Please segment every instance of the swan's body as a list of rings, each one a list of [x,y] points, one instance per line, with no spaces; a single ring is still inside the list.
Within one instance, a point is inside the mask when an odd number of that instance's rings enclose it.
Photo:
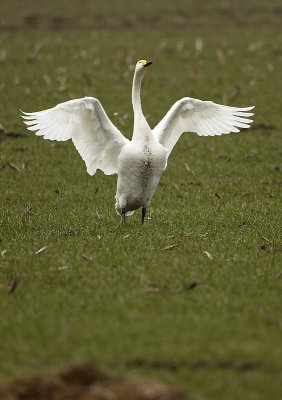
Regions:
[[[203,101],[186,97],[176,102],[156,127],[152,131],[142,112],[140,96],[141,84],[145,69],[151,63],[141,59],[136,65],[132,90],[132,101],[134,113],[134,127],[132,141],[127,140],[116,127],[111,123],[99,101],[95,98],[89,97],[67,101],[47,110],[33,113],[24,113],[24,122],[28,125],[28,129],[36,131],[36,135],[42,136],[46,139],[62,141],[72,139],[73,143],[85,162],[89,174],[93,176],[98,168],[108,175],[118,173],[116,200],[116,211],[123,216],[125,222],[125,215],[131,215],[135,209],[142,208],[142,222],[144,222],[145,213],[158,184],[161,175],[166,167],[168,156],[181,135],[185,131],[195,132],[201,136],[226,134],[232,132],[239,132],[239,128],[248,128],[252,121],[246,118],[254,114],[247,112],[254,107],[238,108],[219,105],[209,101]]]
[[[116,200],[116,208],[118,213],[122,213],[122,208],[128,212],[133,211],[139,208],[147,208],[155,191],[162,173],[165,170],[167,157],[167,150],[152,137],[148,136],[144,141],[133,141],[125,145],[121,151],[118,164],[118,175]]]

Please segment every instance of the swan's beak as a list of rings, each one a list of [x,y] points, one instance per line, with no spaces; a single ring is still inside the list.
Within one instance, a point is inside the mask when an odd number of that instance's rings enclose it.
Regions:
[[[150,61],[146,61],[146,64],[143,66],[146,67],[150,65],[152,65],[152,62]]]

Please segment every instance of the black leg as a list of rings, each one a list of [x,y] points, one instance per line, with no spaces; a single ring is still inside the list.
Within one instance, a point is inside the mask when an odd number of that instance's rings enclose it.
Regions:
[[[142,216],[141,223],[144,224],[144,221],[146,213],[146,208],[142,208]]]
[[[125,216],[125,212],[126,214],[125,208],[122,208],[122,222],[125,223],[126,221]]]

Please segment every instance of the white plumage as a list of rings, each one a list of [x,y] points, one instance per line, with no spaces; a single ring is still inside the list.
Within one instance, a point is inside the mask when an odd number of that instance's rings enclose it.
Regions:
[[[168,156],[183,132],[194,132],[201,136],[211,136],[239,132],[239,128],[248,128],[252,120],[247,118],[253,115],[250,111],[253,107],[238,108],[219,105],[210,101],[203,101],[187,97],[181,99],[174,104],[165,116],[152,131],[142,112],[140,96],[141,84],[146,67],[153,63],[142,60],[137,62],[134,75],[132,90],[132,101],[134,113],[134,123],[133,136],[131,141],[125,138],[122,134],[111,122],[98,99],[92,97],[70,100],[43,111],[31,113],[23,113],[24,121],[30,131],[36,131],[36,134],[50,140],[65,141],[71,139],[86,165],[88,174],[94,175],[98,168],[108,175],[118,173],[116,200],[116,209],[125,222],[125,215],[129,215],[142,206],[142,224],[144,221],[146,210],[156,189],[161,175],[166,167]]]

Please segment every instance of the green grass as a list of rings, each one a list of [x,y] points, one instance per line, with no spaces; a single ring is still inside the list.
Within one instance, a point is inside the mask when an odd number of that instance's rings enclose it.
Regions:
[[[40,10],[30,1],[25,8],[19,8],[14,19],[11,7],[1,21],[0,46],[0,121],[8,132],[24,134],[19,137],[0,134],[0,279],[0,366],[0,381],[4,383],[14,377],[73,363],[93,362],[107,371],[150,377],[182,387],[194,399],[278,399],[281,394],[281,295],[280,210],[281,173],[279,167],[281,156],[281,89],[282,33],[277,21],[279,2],[257,2],[248,24],[249,6],[240,3],[227,11],[234,16],[228,21],[219,7],[209,7],[201,17],[195,4],[190,2],[193,26],[182,9],[186,2],[165,2],[146,3],[146,9],[132,8],[131,19],[138,22],[127,25],[122,18],[128,3],[124,1],[114,17],[107,19],[111,7],[100,8],[100,25],[92,27],[91,16],[98,18],[94,7],[74,20],[75,1],[68,11],[68,24],[65,20],[57,31],[51,31],[47,21],[56,16],[51,6]],[[152,59],[154,64],[146,73],[142,91],[143,109],[153,127],[177,99],[188,96],[239,106],[256,105],[254,128],[237,134],[207,138],[185,133],[170,156],[168,167],[153,198],[145,225],[141,227],[139,211],[129,218],[124,227],[114,211],[116,176],[107,177],[100,171],[93,177],[88,176],[83,162],[71,143],[56,143],[43,140],[26,131],[19,117],[19,108],[29,111],[43,109],[70,98],[91,95],[99,98],[111,119],[127,137],[131,137],[132,123],[131,98],[132,65],[140,58]],[[43,15],[35,28],[29,30],[25,18],[29,15]],[[203,40],[203,52],[194,51],[197,37]],[[13,294],[8,294],[10,283],[17,278],[18,285]],[[46,252],[35,254],[37,250],[48,245]],[[177,23],[176,15],[182,15],[184,22]],[[188,289],[192,282],[199,283],[194,289]]]

